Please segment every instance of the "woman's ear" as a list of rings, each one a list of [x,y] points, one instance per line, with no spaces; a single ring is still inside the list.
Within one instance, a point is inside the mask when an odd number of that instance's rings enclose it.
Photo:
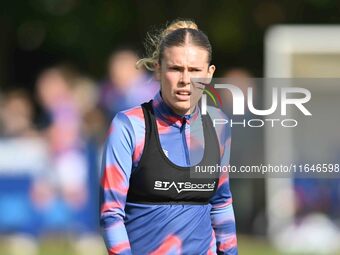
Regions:
[[[158,62],[154,64],[154,71],[155,79],[158,81],[160,81],[160,70],[161,72],[160,68],[160,64]]]
[[[216,69],[215,65],[210,65],[208,69],[208,77],[211,78],[212,78],[214,73]]]

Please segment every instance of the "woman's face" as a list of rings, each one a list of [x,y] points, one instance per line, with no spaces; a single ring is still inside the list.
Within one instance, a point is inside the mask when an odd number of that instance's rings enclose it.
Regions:
[[[192,112],[197,104],[203,92],[202,86],[198,87],[193,85],[192,78],[212,78],[213,74],[215,70],[215,66],[208,64],[208,52],[204,49],[194,45],[187,44],[183,46],[175,46],[165,49],[163,53],[163,57],[161,61],[161,65],[156,65],[157,74],[161,84],[162,97],[166,104],[171,107],[174,112],[181,115],[188,114]]]

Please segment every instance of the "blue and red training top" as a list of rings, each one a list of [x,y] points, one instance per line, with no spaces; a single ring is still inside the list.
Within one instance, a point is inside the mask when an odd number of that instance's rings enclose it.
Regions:
[[[101,209],[100,221],[106,246],[109,254],[151,254],[155,255],[186,254],[238,254],[234,213],[232,203],[228,174],[223,172],[220,176],[217,189],[214,195],[207,204],[198,205],[184,204],[154,204],[132,203],[126,201],[129,185],[130,176],[138,166],[143,150],[145,142],[145,125],[142,107],[138,106],[118,113],[112,121],[104,151],[101,184]],[[161,146],[168,159],[175,164],[183,167],[196,165],[201,160],[204,150],[204,139],[191,139],[190,127],[203,125],[200,110],[198,106],[192,114],[181,116],[173,112],[169,106],[164,102],[159,91],[154,98],[152,104],[156,120]],[[215,129],[218,138],[221,161],[220,165],[226,167],[229,163],[231,134],[229,125],[217,125]],[[213,107],[207,107],[211,119],[228,119],[222,111]]]

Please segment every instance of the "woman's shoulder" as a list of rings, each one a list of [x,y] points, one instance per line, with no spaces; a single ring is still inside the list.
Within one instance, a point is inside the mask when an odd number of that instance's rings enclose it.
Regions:
[[[128,118],[131,119],[144,119],[143,109],[142,109],[141,105],[130,108],[126,110],[119,112],[119,114],[124,115]]]
[[[135,106],[137,107],[129,108],[129,109],[118,112],[113,119],[111,125],[110,130],[120,134],[128,137],[133,140],[139,140],[143,135],[145,131],[145,124],[143,110],[141,106]]]
[[[140,105],[129,109],[122,111],[117,114],[117,117],[121,119],[125,119],[126,122],[134,129],[141,127],[144,127],[145,123],[144,119],[144,115],[142,107]]]
[[[111,123],[113,124],[116,122],[118,122],[124,124],[131,124],[139,120],[144,120],[144,118],[143,111],[141,106],[138,106],[131,108],[121,111],[118,112],[114,117]]]

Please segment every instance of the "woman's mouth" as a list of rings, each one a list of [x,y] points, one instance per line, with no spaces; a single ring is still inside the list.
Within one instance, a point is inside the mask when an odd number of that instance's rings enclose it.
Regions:
[[[188,101],[190,98],[191,93],[190,91],[186,91],[182,90],[184,91],[176,91],[176,98],[180,101]]]

